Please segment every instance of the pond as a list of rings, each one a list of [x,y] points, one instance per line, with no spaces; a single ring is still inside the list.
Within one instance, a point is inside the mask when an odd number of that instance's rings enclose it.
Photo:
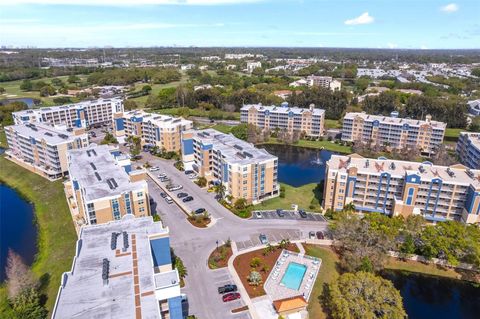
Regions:
[[[325,169],[325,164],[330,158],[333,153],[326,150],[321,150],[298,147],[290,145],[284,145],[269,144],[260,146],[260,148],[264,148],[270,153],[278,157],[279,161],[278,168],[278,181],[296,187],[311,183],[319,183],[324,179]]]
[[[3,184],[0,184],[0,283],[5,279],[5,268],[8,250],[11,249],[21,256],[27,265],[31,265],[37,252],[37,230],[34,221],[34,213],[33,206],[25,200],[13,189]]]
[[[23,102],[29,107],[27,108],[32,108],[34,105],[34,99],[30,98],[9,98],[11,99],[6,99],[0,100],[0,105],[8,104],[14,102]]]
[[[457,318],[466,319],[480,318],[480,287],[474,285],[467,282],[448,278],[403,272],[395,271],[389,271],[384,273],[383,277],[391,280],[402,295],[405,308],[409,319],[453,319]]]

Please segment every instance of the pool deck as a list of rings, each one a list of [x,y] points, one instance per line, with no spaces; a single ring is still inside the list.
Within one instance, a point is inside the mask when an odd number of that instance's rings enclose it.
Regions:
[[[308,302],[314,284],[321,266],[321,259],[299,253],[294,253],[290,251],[283,250],[277,261],[275,266],[270,273],[264,285],[264,289],[272,300],[278,300],[298,296],[303,296],[306,301]],[[290,289],[281,283],[283,276],[284,276],[288,266],[292,262],[304,265],[308,268],[307,269],[300,286],[299,290]]]

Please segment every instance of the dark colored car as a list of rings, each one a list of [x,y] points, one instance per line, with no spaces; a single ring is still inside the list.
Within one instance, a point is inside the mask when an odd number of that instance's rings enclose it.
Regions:
[[[223,296],[222,298],[223,302],[227,302],[235,300],[240,298],[240,294],[236,292],[231,292],[233,293],[228,293],[224,295]]]
[[[196,210],[195,209],[195,214],[202,214],[206,212],[206,209],[204,208],[200,208]]]
[[[233,284],[228,284],[220,287],[218,287],[218,290],[219,294],[229,293],[232,292],[236,292],[237,290],[237,286]]]
[[[325,237],[323,232],[321,231],[317,231],[316,234],[317,239],[324,239]]]
[[[284,211],[281,209],[277,209],[276,212],[279,217],[284,217],[285,215]]]
[[[307,213],[303,210],[299,210],[299,212],[298,212],[301,218],[306,218],[308,217]]]
[[[188,195],[188,194],[184,192],[179,193],[177,194],[177,198],[181,198],[189,196]]]
[[[188,202],[193,200],[194,198],[192,196],[188,196],[182,199],[183,202]]]
[[[163,198],[167,197],[167,194],[163,192],[162,193],[161,191],[160,196]]]
[[[185,175],[195,174],[194,173],[196,172],[192,170],[186,170],[184,171]]]

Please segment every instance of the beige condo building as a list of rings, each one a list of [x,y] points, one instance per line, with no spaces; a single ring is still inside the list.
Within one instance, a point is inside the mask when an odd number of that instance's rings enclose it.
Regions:
[[[131,112],[119,113],[114,116],[114,129],[116,137],[124,137],[135,136],[141,138],[142,146],[148,145],[153,147],[156,146],[160,149],[164,149],[167,151],[172,151],[179,152],[181,148],[181,133],[193,127],[193,122],[182,118],[176,118],[169,116],[144,112],[145,111],[129,111]]]
[[[148,186],[145,180],[146,174],[144,170],[134,170],[131,165],[129,157],[122,154],[117,150],[106,145],[99,146],[92,144],[86,149],[68,151],[68,167],[70,180],[64,183],[68,203],[77,226],[97,224],[102,224],[114,220],[119,220],[122,216],[131,215],[138,217],[150,215],[149,197]]]
[[[230,134],[225,134],[212,129],[194,131],[187,131],[182,133],[182,157],[186,167],[192,167],[200,176],[204,176],[210,181],[223,183],[226,188],[226,195],[231,195],[234,199],[245,198],[247,202],[255,204],[265,200],[279,195],[278,172],[278,158],[270,154],[265,149],[257,149],[251,144],[236,138]]]
[[[353,203],[357,211],[362,213],[375,212],[396,216],[422,215],[427,221],[436,222],[453,220],[476,224],[480,224],[480,170],[472,170],[460,164],[448,167],[434,165],[429,162],[412,162],[393,160],[382,158],[376,159],[364,158],[356,154],[348,156],[333,155],[328,162],[325,175],[323,209],[341,210],[348,204]]]

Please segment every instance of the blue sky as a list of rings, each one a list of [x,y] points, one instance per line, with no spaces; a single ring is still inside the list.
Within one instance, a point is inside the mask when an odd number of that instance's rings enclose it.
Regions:
[[[281,46],[395,48],[480,48],[480,0],[465,0],[452,2],[435,0],[133,0],[0,0],[0,45],[49,47],[130,46]]]

